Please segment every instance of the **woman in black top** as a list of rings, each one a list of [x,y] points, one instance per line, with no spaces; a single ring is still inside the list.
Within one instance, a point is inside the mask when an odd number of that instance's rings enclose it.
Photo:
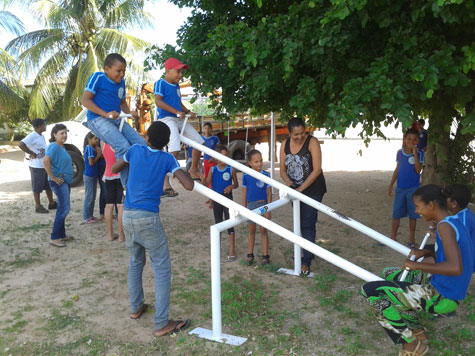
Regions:
[[[321,165],[322,160],[320,144],[316,138],[307,134],[305,130],[305,124],[301,118],[293,118],[288,123],[289,138],[282,142],[280,153],[280,174],[285,184],[289,186],[319,202],[321,202],[326,191],[326,184]],[[315,244],[316,226],[319,211],[301,202],[300,213],[300,221],[302,237]],[[302,260],[301,274],[307,276],[310,272],[310,264],[315,255],[305,250]]]

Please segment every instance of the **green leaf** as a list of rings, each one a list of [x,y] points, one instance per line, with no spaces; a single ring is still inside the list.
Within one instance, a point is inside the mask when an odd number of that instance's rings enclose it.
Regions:
[[[426,97],[430,99],[431,98],[432,98],[434,91],[433,89],[429,89],[426,93]]]

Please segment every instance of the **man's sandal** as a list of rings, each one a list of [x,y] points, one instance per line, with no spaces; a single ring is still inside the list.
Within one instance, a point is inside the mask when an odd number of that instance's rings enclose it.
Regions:
[[[398,356],[422,356],[428,353],[429,349],[429,347],[425,345],[420,341],[417,341],[417,345],[415,349],[413,351],[401,350],[399,351]],[[424,348],[421,353],[421,346],[424,347]]]
[[[247,265],[249,266],[253,264],[254,262],[254,254],[252,253],[248,254],[247,255]]]
[[[262,257],[262,261],[261,265],[264,266],[269,264],[270,262],[270,256],[268,255],[263,255]]]

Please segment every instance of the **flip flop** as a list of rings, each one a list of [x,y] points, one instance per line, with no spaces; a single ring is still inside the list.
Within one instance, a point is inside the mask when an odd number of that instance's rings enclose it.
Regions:
[[[186,329],[190,326],[191,322],[190,319],[186,319],[184,322],[184,320],[180,320],[176,321],[175,322],[173,329],[163,334],[159,334],[158,331],[160,330],[155,330],[154,335],[154,337],[166,336],[167,335],[172,335],[178,332],[180,332]],[[183,323],[185,323],[180,327],[178,327],[178,326]]]
[[[65,247],[66,245],[61,239],[55,239],[57,240],[52,240],[51,239],[50,244],[57,247]]]
[[[234,256],[230,255],[226,257],[225,262],[234,262],[236,260],[236,256]]]
[[[149,306],[149,304],[143,303],[139,310],[135,313],[131,313],[130,316],[131,319],[136,320],[140,318],[142,314],[148,310]]]
[[[171,188],[166,188],[162,193],[161,197],[175,197],[179,195],[179,193],[175,191]]]

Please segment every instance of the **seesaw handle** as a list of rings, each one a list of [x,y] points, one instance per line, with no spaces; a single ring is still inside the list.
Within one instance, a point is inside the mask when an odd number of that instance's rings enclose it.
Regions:
[[[131,117],[133,116],[130,114],[120,114],[119,117],[121,120],[120,124],[119,125],[119,131],[122,132],[123,126],[126,119],[126,118]]]
[[[425,246],[427,242],[430,237],[430,233],[428,232],[427,232],[419,248],[420,249],[424,249]],[[410,269],[405,269],[402,274],[399,280],[400,281],[404,281],[407,277],[409,270]],[[413,261],[415,260],[415,255],[411,256],[410,260]]]

